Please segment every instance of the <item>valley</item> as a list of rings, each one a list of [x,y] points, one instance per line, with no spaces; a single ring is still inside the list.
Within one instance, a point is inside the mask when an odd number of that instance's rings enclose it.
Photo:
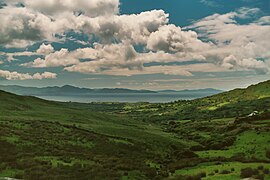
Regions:
[[[270,167],[270,80],[257,85],[251,86],[246,89],[239,89],[195,100],[184,100],[168,103],[91,103],[87,104],[79,103],[68,103],[48,101],[28,96],[20,96],[1,91],[0,96],[0,177],[10,177],[18,179],[78,179],[134,179],[238,179],[252,177],[256,179],[270,179],[269,171]]]

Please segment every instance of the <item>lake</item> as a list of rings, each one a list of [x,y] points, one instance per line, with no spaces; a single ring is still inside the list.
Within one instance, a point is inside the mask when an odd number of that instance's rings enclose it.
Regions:
[[[94,93],[85,95],[75,96],[37,96],[43,99],[50,100],[65,102],[70,102],[68,101],[75,102],[85,103],[96,102],[144,102],[157,103],[161,103],[170,102],[178,100],[189,100],[204,97],[211,95],[213,95],[213,92],[212,94],[208,92],[176,92],[164,92],[160,93]]]

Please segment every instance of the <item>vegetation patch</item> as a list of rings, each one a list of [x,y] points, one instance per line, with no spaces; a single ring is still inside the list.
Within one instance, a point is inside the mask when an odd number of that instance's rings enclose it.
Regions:
[[[263,160],[267,160],[266,153],[266,149],[269,148],[270,138],[270,133],[268,132],[262,132],[258,133],[258,132],[251,130],[253,131],[247,131],[242,133],[237,136],[237,139],[233,145],[229,147],[225,150],[212,150],[195,152],[201,157],[206,158],[219,157],[223,157],[230,158],[234,156],[236,157],[243,156],[246,158],[251,159],[251,158]]]

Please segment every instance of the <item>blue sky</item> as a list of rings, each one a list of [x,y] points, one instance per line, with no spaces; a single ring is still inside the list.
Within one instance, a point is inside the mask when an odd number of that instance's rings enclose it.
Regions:
[[[51,4],[41,1],[21,0],[20,6],[16,0],[8,1],[2,0],[0,14],[3,18],[0,23],[0,84],[14,84],[26,86],[60,86],[68,84],[83,87],[95,88],[106,87],[111,87],[139,89],[189,89],[214,88],[227,90],[248,85],[269,79],[270,65],[269,41],[270,37],[270,2],[263,0],[215,0],[157,0],[153,1],[145,0],[120,0],[81,0],[71,3],[66,3],[62,0],[53,0]]]
[[[270,5],[269,1],[265,0],[211,0],[204,0],[206,1],[198,0],[169,0],[171,1],[165,0],[154,0],[156,1],[138,0],[134,1],[128,0],[121,0],[121,13],[129,14],[132,13],[141,13],[139,12],[155,9],[162,9],[170,14],[170,22],[177,25],[182,26],[187,26],[194,21],[216,13],[224,14],[242,7],[256,8],[260,8],[265,14],[270,14]]]

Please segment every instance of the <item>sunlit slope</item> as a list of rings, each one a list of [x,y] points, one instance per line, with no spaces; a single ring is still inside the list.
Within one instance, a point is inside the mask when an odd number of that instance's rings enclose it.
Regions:
[[[172,120],[178,120],[189,119],[193,120],[208,119],[230,117],[239,117],[248,115],[257,110],[259,114],[260,113],[270,110],[270,81],[266,81],[258,84],[250,86],[245,89],[237,89],[230,91],[207,97],[193,100],[181,100],[174,102],[163,104],[149,104],[145,103],[137,104],[128,104],[124,107],[122,112],[125,113],[130,114],[131,116],[140,118],[143,117],[144,121],[152,121],[158,122]]]
[[[201,101],[205,101],[204,102],[209,100],[213,102],[235,102],[249,100],[259,99],[267,97],[270,97],[270,80],[267,81],[263,82],[262,82],[258,84],[249,86],[248,88],[242,89],[237,89],[222,93],[205,98],[202,98]]]

